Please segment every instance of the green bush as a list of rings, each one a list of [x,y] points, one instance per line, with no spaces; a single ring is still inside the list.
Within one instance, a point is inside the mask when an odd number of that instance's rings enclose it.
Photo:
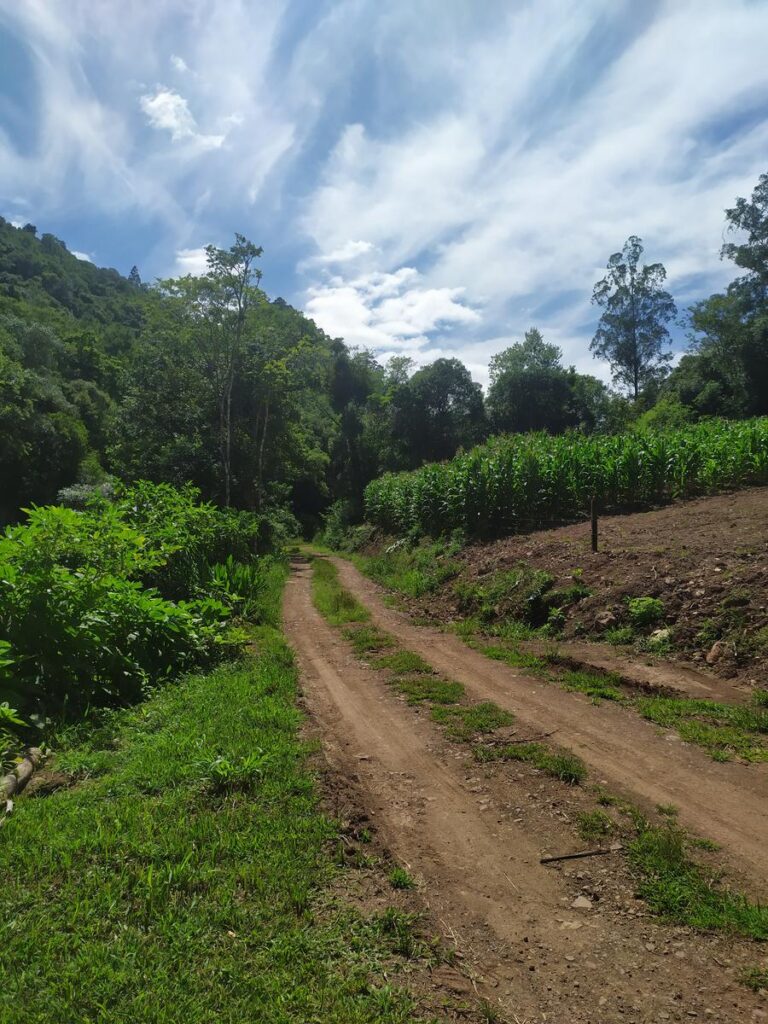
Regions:
[[[639,628],[655,625],[664,617],[664,607],[662,601],[656,598],[646,596],[629,599],[628,604],[629,617],[633,626]]]
[[[276,620],[277,609],[266,607],[270,575],[283,570],[273,559],[255,562],[253,554],[259,543],[260,522],[253,516],[198,503],[195,489],[176,491],[170,486],[141,483],[119,491],[114,502],[97,497],[83,511],[55,506],[30,509],[23,525],[8,528],[0,538],[0,674],[5,673],[4,692],[25,715],[39,721],[54,715],[77,713],[92,705],[123,704],[138,699],[146,687],[215,658],[228,648],[227,621],[238,614],[260,621]]]

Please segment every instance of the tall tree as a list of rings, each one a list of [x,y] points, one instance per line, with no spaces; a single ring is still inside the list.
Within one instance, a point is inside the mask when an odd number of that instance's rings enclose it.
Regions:
[[[537,328],[532,328],[525,333],[523,342],[516,343],[492,357],[489,368],[490,385],[486,402],[493,431],[522,432],[536,430],[548,430],[554,433],[562,431],[570,422],[570,407],[571,391],[567,375],[561,364],[562,353],[557,345],[546,343]]]
[[[731,259],[744,273],[733,281],[724,294],[715,294],[691,307],[690,322],[695,333],[690,355],[685,356],[670,378],[668,392],[699,415],[751,416],[768,414],[768,173],[761,175],[750,199],[737,198],[735,205],[725,211],[728,230],[735,233],[735,240],[724,243],[720,256]]]
[[[667,272],[661,263],[641,265],[640,261],[644,250],[640,237],[630,235],[621,252],[612,254],[607,264],[608,274],[594,286],[592,301],[604,309],[590,348],[596,357],[605,359],[610,363],[614,381],[624,388],[636,399],[644,386],[660,376],[671,359],[671,353],[664,350],[669,341],[667,325],[675,316],[676,308],[671,296],[663,287]]]
[[[232,401],[234,386],[242,361],[245,327],[249,310],[261,297],[258,287],[262,272],[254,265],[263,251],[241,235],[236,233],[234,245],[226,250],[210,245],[206,247],[207,273],[199,278],[191,275],[161,283],[162,293],[172,301],[172,306],[192,344],[203,360],[205,373],[214,392],[218,414],[219,456],[222,479],[224,506],[230,506],[232,491]],[[268,404],[264,414],[269,415]]]
[[[481,386],[473,381],[467,368],[457,359],[440,358],[417,371],[405,382],[395,387],[391,400],[391,428],[393,436],[400,449],[402,467],[409,468],[430,461],[437,461],[452,457],[459,447],[469,447],[482,440],[485,433],[485,414]]]
[[[747,274],[733,283],[730,290],[748,288],[756,305],[764,306],[768,300],[768,172],[760,176],[750,199],[737,198],[735,207],[725,210],[729,230],[746,232],[746,240],[726,243],[721,248],[721,256],[730,259]]]

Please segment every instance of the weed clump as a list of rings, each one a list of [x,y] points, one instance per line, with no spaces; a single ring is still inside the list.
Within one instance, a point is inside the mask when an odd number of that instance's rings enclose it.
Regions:
[[[481,762],[498,761],[519,761],[531,764],[534,767],[567,783],[575,785],[583,782],[587,774],[587,770],[583,761],[575,755],[567,752],[555,752],[543,744],[536,742],[490,746],[492,745],[478,746],[475,751],[476,758]]]
[[[515,717],[490,701],[468,706],[439,706],[432,709],[432,719],[444,726],[449,737],[461,741],[469,741],[479,734],[486,734],[513,723]]]

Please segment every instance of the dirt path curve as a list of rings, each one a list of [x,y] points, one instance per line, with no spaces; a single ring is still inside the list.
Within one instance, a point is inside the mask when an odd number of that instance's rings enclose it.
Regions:
[[[594,777],[652,804],[673,804],[679,808],[682,825],[720,844],[759,894],[768,898],[768,765],[745,765],[715,762],[699,748],[680,742],[676,733],[660,735],[658,729],[630,711],[606,702],[596,707],[587,698],[566,691],[490,659],[466,646],[457,636],[415,625],[404,615],[383,605],[383,590],[343,559],[335,559],[342,584],[369,608],[375,623],[427,660],[435,669],[464,684],[470,696],[495,702],[537,732],[556,730],[555,741],[575,752],[590,766]]]
[[[447,742],[429,720],[404,704],[382,681],[382,676],[356,659],[341,635],[322,620],[311,603],[309,565],[297,559],[286,589],[283,624],[300,666],[303,701],[321,736],[326,759],[338,777],[351,779],[375,828],[395,858],[417,878],[432,922],[454,941],[507,1022],[562,1024],[648,1024],[662,1020],[687,1020],[687,1010],[714,1020],[749,1019],[755,998],[735,981],[736,967],[724,971],[711,965],[713,955],[725,956],[722,938],[697,936],[627,914],[623,909],[573,909],[574,879],[539,864],[540,837],[527,831],[513,805],[525,799],[529,781],[517,786],[504,772],[478,787],[477,768],[467,750]],[[601,863],[595,871],[610,871]]]

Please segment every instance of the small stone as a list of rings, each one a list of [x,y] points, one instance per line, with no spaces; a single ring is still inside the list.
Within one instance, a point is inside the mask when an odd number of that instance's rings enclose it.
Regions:
[[[580,895],[571,903],[571,908],[576,909],[592,909],[592,901],[587,897]]]
[[[595,625],[602,628],[608,628],[614,626],[618,622],[616,615],[609,610],[605,610],[598,613],[595,617]]]
[[[712,665],[716,664],[721,659],[723,652],[723,645],[722,641],[716,641],[707,654],[705,659],[707,664]]]

